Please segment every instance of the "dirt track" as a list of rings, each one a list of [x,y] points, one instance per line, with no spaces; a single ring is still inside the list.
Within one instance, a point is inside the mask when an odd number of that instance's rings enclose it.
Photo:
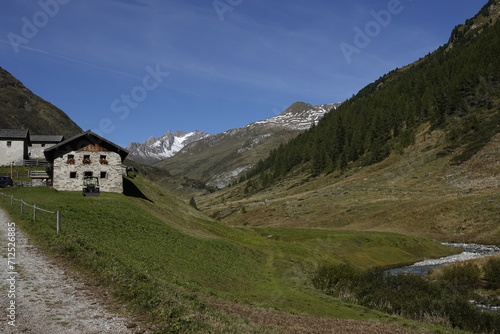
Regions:
[[[29,243],[28,239],[15,227],[15,246],[9,242],[9,226],[12,238],[13,225],[4,212],[0,209],[0,240],[2,261],[0,261],[0,287],[1,291],[0,308],[0,333],[30,333],[43,334],[78,333],[118,333],[122,334],[139,332],[138,328],[126,328],[133,325],[133,320],[113,314],[105,310],[94,293],[90,291],[88,286],[67,275],[64,270],[59,267]],[[14,267],[9,268],[9,258],[11,258],[10,265],[15,263]],[[12,257],[13,249],[15,249],[15,258]],[[10,305],[14,302],[15,309]]]

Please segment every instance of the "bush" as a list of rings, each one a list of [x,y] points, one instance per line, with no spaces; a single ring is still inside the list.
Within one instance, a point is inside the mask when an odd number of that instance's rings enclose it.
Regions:
[[[443,272],[441,276],[441,280],[446,288],[450,289],[453,293],[462,294],[468,294],[479,286],[480,282],[480,277],[481,273],[480,268],[476,265],[472,263],[463,263],[465,264],[444,267]]]
[[[490,258],[486,263],[483,268],[484,276],[484,278],[488,283],[491,287],[496,289],[500,288],[500,258]]]
[[[355,286],[359,284],[362,273],[358,268],[350,264],[330,264],[319,267],[313,279],[313,283],[316,288],[330,295],[336,295],[349,293],[353,291]]]
[[[314,285],[319,289],[328,294],[355,302],[363,306],[376,309],[391,314],[442,325],[454,327],[479,333],[499,333],[500,323],[500,315],[480,311],[468,302],[468,294],[475,288],[479,286],[481,272],[478,266],[470,263],[446,267],[443,273],[438,281],[430,281],[423,276],[403,274],[389,275],[382,270],[378,269],[363,271],[349,264],[326,265],[317,270],[313,280]],[[491,282],[499,278],[500,259],[491,259],[487,267],[491,272]]]

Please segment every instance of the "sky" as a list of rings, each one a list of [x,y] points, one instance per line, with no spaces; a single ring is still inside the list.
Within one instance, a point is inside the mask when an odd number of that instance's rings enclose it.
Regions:
[[[181,0],[0,0],[0,66],[11,73],[33,92],[63,110],[84,130],[92,130],[124,148],[132,142],[142,142],[153,136],[158,137],[169,131],[188,131],[199,130],[214,134],[275,116],[297,100],[315,105],[344,101],[387,72],[406,65],[433,51],[447,42],[454,27],[475,15],[487,1],[482,0]]]

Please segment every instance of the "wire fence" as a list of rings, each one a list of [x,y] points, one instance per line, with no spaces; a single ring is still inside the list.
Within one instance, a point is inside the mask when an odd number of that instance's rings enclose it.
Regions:
[[[11,206],[14,205],[14,202],[20,202],[20,208],[22,215],[25,211],[28,212],[28,210],[32,209],[32,218],[34,222],[37,220],[37,211],[45,212],[46,213],[55,215],[56,221],[56,232],[59,233],[61,229],[61,214],[59,210],[54,212],[37,207],[36,203],[32,205],[28,204],[24,200],[15,198],[13,195],[8,195],[0,192],[1,196],[1,201],[4,202],[9,197]]]

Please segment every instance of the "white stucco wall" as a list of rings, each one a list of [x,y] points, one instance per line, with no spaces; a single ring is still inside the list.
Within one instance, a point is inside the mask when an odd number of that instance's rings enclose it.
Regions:
[[[55,145],[55,143],[48,143],[43,146],[39,143],[34,143],[28,148],[29,152],[29,158],[32,159],[45,159],[45,157],[43,151]]]
[[[15,166],[22,166],[24,163],[24,159],[25,145],[24,140],[20,140],[10,139],[6,140],[2,139],[0,142],[0,165],[10,165],[13,161]],[[9,147],[7,144],[9,141],[11,144]]]

